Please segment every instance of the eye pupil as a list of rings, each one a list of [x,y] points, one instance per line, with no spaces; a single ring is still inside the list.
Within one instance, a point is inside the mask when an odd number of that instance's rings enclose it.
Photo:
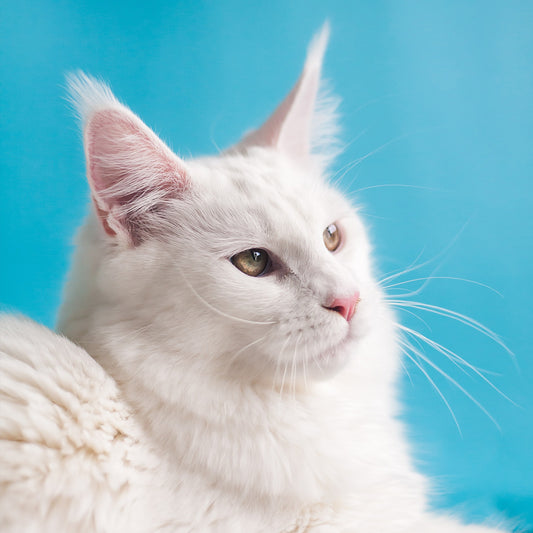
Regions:
[[[233,265],[247,275],[254,277],[257,277],[266,274],[270,271],[272,263],[268,252],[262,249],[250,249],[239,253],[230,258]]]

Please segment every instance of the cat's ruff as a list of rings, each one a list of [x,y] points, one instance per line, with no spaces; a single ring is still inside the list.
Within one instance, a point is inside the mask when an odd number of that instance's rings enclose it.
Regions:
[[[393,317],[374,278],[366,230],[355,209],[324,178],[334,150],[334,100],[319,99],[320,70],[327,39],[327,27],[313,40],[302,75],[294,88],[265,124],[219,156],[184,161],[174,154],[138,117],[117,101],[107,86],[81,74],[70,79],[71,92],[82,121],[88,173],[94,207],[78,237],[78,246],[60,314],[59,328],[73,342],[25,319],[0,318],[0,528],[1,532],[130,533],[174,532],[215,533],[448,533],[497,531],[484,526],[467,526],[450,517],[437,517],[427,510],[427,484],[411,465],[402,429],[396,418],[395,383],[400,354]],[[269,258],[258,271],[233,259],[249,250],[260,250],[244,259]],[[326,242],[322,234],[334,223],[341,241]]]

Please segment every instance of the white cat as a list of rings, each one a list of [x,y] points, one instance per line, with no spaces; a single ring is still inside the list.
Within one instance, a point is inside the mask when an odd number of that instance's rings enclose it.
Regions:
[[[300,80],[266,123],[219,156],[181,160],[101,83],[82,74],[70,78],[71,93],[82,118],[88,175],[94,207],[78,237],[78,246],[59,321],[59,330],[81,347],[25,319],[5,317],[0,321],[0,530],[4,532],[180,532],[285,533],[490,532],[488,527],[462,525],[453,518],[433,516],[427,509],[425,480],[413,469],[397,414],[395,381],[401,356],[393,316],[374,277],[369,243],[356,209],[326,181],[335,106],[317,98],[327,33],[327,27],[313,40]]]

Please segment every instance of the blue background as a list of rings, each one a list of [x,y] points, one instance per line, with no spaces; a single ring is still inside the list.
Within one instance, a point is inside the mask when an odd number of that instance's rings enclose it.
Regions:
[[[237,140],[243,131],[261,122],[288,90],[299,73],[310,37],[329,17],[332,33],[324,71],[342,98],[343,139],[348,145],[336,168],[363,159],[345,173],[341,185],[361,202],[374,238],[379,265],[383,274],[437,257],[430,264],[395,281],[432,275],[468,278],[495,288],[501,295],[475,284],[445,279],[434,280],[414,299],[448,307],[473,317],[497,332],[516,355],[517,364],[495,343],[456,322],[425,314],[427,326],[405,313],[404,322],[457,352],[471,363],[490,371],[489,379],[518,405],[506,400],[477,375],[468,376],[434,350],[425,353],[482,404],[496,420],[497,426],[461,391],[428,366],[424,365],[454,411],[461,430],[425,376],[408,361],[401,391],[409,430],[420,469],[432,476],[438,489],[433,500],[436,506],[460,506],[464,515],[477,520],[499,511],[533,528],[533,364],[530,355],[532,233],[533,93],[533,2],[446,1],[336,2],[296,1],[244,2],[82,2],[23,0],[0,3],[0,105],[1,253],[0,299],[4,309],[20,311],[52,326],[71,250],[70,239],[88,206],[80,134],[64,99],[64,73],[79,68],[109,80],[116,94],[184,156],[210,153]],[[416,288],[419,283],[394,288]]]

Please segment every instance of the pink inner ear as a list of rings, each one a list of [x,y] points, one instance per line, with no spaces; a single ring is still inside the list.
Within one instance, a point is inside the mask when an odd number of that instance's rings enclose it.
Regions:
[[[302,159],[309,156],[311,149],[311,128],[314,109],[319,86],[320,69],[316,72],[307,73],[305,71],[294,90],[296,92],[284,123],[280,130],[278,145],[282,150],[294,157]]]
[[[87,140],[89,172],[95,192],[100,193],[124,181],[131,183],[134,179],[138,179],[140,188],[151,187],[175,189],[179,193],[188,187],[188,178],[178,159],[155,134],[136,117],[121,110],[111,109],[94,113],[87,127]],[[133,188],[128,194],[136,193]]]
[[[122,229],[126,230],[133,242],[139,241],[139,229],[146,233],[149,228],[140,226],[147,223],[143,218],[143,214],[155,212],[164,199],[181,197],[191,184],[182,162],[143,122],[125,108],[100,110],[92,116],[86,128],[86,148],[89,179],[97,212],[107,235],[115,235]]]

